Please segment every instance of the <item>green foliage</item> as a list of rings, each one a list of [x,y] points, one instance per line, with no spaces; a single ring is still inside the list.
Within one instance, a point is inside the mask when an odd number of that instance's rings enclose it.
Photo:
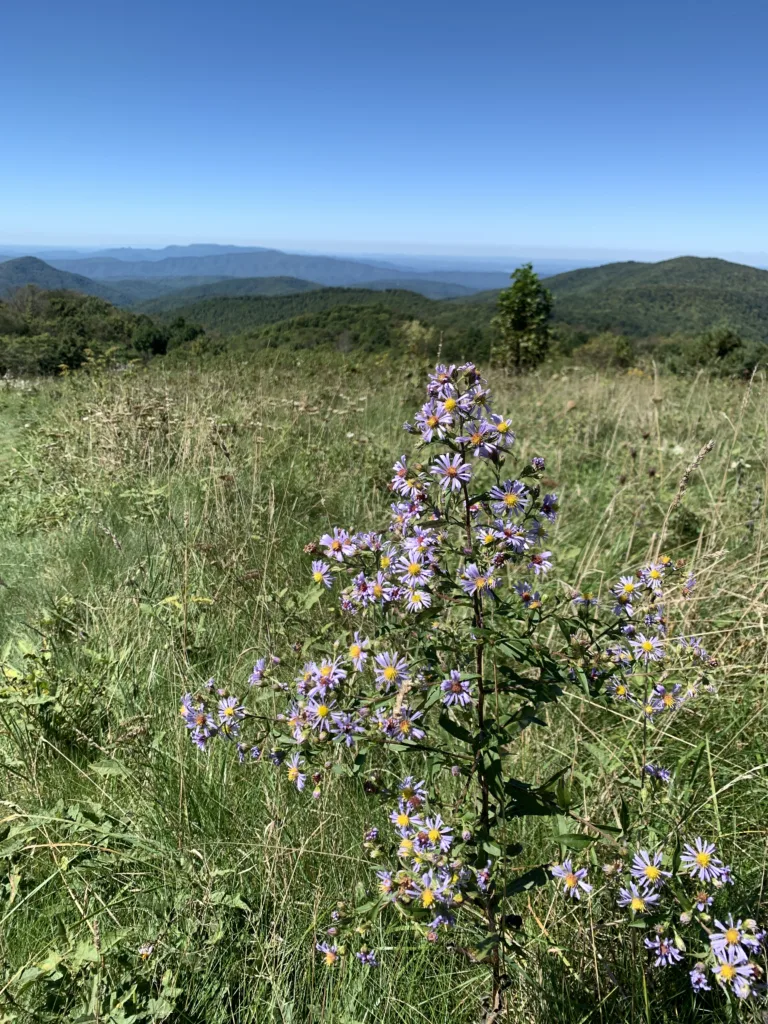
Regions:
[[[179,317],[168,324],[159,323],[144,315],[137,316],[120,309],[101,299],[66,291],[43,292],[32,286],[19,290],[5,303],[0,302],[0,375],[48,375],[75,369],[86,364],[113,365],[140,357],[144,359],[164,354],[168,349],[186,345],[203,335],[203,329]]]
[[[576,349],[573,354],[581,362],[604,369],[630,367],[634,361],[634,354],[632,345],[626,337],[608,332],[603,332]]]
[[[550,319],[552,312],[552,297],[548,289],[542,286],[531,264],[524,264],[512,274],[513,285],[499,294],[497,302],[498,311],[493,322],[501,337],[501,362],[519,372],[533,368],[543,361],[547,354],[550,337]]]

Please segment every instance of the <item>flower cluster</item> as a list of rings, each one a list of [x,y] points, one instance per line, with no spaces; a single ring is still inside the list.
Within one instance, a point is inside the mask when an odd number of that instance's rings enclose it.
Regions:
[[[568,684],[637,708],[649,724],[661,713],[675,711],[710,683],[708,673],[717,666],[697,637],[673,636],[670,617],[696,585],[692,575],[675,591],[682,566],[663,554],[611,586],[608,601],[589,589],[575,591],[556,578],[546,533],[559,515],[558,495],[544,478],[544,458],[514,460],[515,436],[510,419],[493,411],[490,389],[472,364],[438,367],[428,380],[426,400],[407,430],[416,452],[399,456],[392,469],[389,518],[383,531],[354,531],[335,525],[309,546],[308,608],[322,595],[333,595],[338,629],[333,642],[316,641],[311,658],[287,672],[275,657],[261,657],[250,676],[253,710],[211,682],[201,693],[185,695],[180,712],[195,744],[205,751],[215,739],[235,740],[240,759],[273,765],[295,789],[320,799],[329,776],[363,777],[367,793],[382,797],[387,811],[363,836],[363,848],[376,872],[369,897],[358,907],[339,904],[317,949],[332,968],[355,943],[357,963],[375,967],[377,957],[366,941],[377,915],[393,909],[431,942],[462,919],[468,928],[479,930],[498,987],[501,944],[515,945],[515,916],[507,911],[514,893],[547,880],[546,864],[522,874],[511,864],[517,849],[504,823],[529,814],[569,815],[569,802],[556,783],[535,787],[514,779],[510,753],[521,730],[538,723],[537,708],[557,701]],[[639,850],[616,899],[631,915],[663,915],[666,884],[674,874],[660,853]],[[713,892],[728,879],[728,871],[707,847],[693,845],[680,861],[690,879],[713,890],[674,897],[701,922]],[[739,996],[745,970],[740,953],[727,944],[711,948],[711,970]],[[587,872],[569,859],[549,870],[574,901],[591,895]],[[668,966],[683,958],[675,937],[655,929],[647,938],[657,966]],[[421,770],[394,787],[386,782],[392,761],[381,752],[418,758]],[[669,770],[650,763],[643,768],[643,784],[670,784]],[[246,724],[256,730],[255,745],[244,744],[240,734]],[[387,766],[366,775],[361,766],[373,762]],[[743,934],[762,942],[746,925]]]
[[[696,953],[696,963],[687,971],[694,993],[710,991],[712,980],[741,1000],[755,994],[764,973],[754,957],[766,949],[766,932],[759,930],[755,920],[737,918],[729,911],[723,920],[712,916],[710,909],[726,885],[733,884],[731,869],[718,857],[715,844],[697,837],[684,845],[677,865],[660,850],[638,849],[628,863],[606,865],[604,871],[608,877],[618,877],[617,905],[627,911],[633,920],[650,925],[650,933],[644,937],[644,946],[649,951],[653,967],[664,968],[685,963],[690,945],[698,949],[703,941],[707,949],[706,956]],[[581,893],[592,893],[592,886],[587,882],[588,868],[574,868],[571,859],[551,868],[552,875],[563,881],[565,895],[579,900]],[[622,878],[622,869],[628,870],[629,878]]]

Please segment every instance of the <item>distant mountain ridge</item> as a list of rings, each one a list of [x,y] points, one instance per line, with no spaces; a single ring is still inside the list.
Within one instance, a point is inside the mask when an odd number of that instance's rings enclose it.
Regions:
[[[344,287],[384,281],[398,287],[400,282],[420,282],[426,293],[444,297],[451,293],[446,289],[429,288],[428,284],[440,283],[455,286],[454,295],[486,288],[504,287],[510,278],[505,272],[452,270],[421,272],[401,269],[385,262],[367,262],[328,256],[293,254],[271,249],[205,246],[168,247],[164,250],[141,250],[117,249],[71,259],[52,252],[46,260],[55,268],[100,280],[194,277],[227,278],[290,277],[332,287]]]

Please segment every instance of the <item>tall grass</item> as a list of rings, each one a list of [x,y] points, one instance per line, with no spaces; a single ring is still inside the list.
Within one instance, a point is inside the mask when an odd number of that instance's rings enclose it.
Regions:
[[[420,400],[421,367],[347,356],[290,358],[264,355],[263,361],[73,377],[0,391],[0,640],[7,677],[0,704],[0,849],[6,891],[0,912],[1,1010],[9,1021],[166,1019],[189,1022],[475,1022],[482,1017],[486,969],[457,947],[416,945],[394,927],[379,936],[380,970],[329,972],[318,965],[313,945],[330,909],[371,877],[359,837],[381,812],[360,786],[340,782],[316,804],[294,798],[264,765],[238,763],[222,749],[200,757],[177,720],[178,698],[212,676],[242,689],[256,655],[279,652],[289,670],[321,635],[326,619],[301,601],[308,578],[303,546],[333,524],[375,528],[387,503],[390,466],[405,444],[401,428]],[[498,407],[512,414],[522,455],[543,455],[563,512],[552,536],[558,577],[604,589],[620,568],[645,561],[660,545],[687,561],[699,582],[686,615],[721,664],[718,687],[645,737],[635,718],[572,691],[546,728],[523,732],[517,751],[520,777],[539,781],[568,766],[582,817],[609,822],[619,813],[619,779],[638,778],[645,757],[678,769],[671,794],[653,798],[668,835],[718,831],[726,856],[738,866],[736,900],[757,913],[763,904],[768,826],[766,685],[768,388],[762,376],[750,383],[571,373],[494,381]],[[589,909],[568,907],[553,887],[517,900],[514,910],[523,916],[526,952],[509,964],[508,1020],[514,1023],[693,1020],[689,998],[663,978],[645,980],[643,952],[599,893]],[[524,827],[522,870],[557,852],[547,821]],[[670,513],[684,471],[710,437],[715,440]],[[712,1000],[697,1019],[728,1019],[722,1001]],[[156,947],[146,962],[136,952],[144,941]],[[638,792],[633,814],[651,814]],[[740,1011],[747,1021],[761,1019],[755,1007]]]

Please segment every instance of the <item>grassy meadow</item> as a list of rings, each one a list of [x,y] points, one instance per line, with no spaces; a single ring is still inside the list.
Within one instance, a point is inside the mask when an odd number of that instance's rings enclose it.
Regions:
[[[162,366],[0,386],[0,650],[6,680],[0,679],[0,1022],[58,1021],[313,1024],[473,1024],[482,1020],[487,971],[450,942],[418,943],[392,924],[377,937],[381,968],[326,970],[313,947],[331,909],[372,877],[359,840],[367,826],[384,823],[384,809],[351,779],[329,786],[317,803],[298,795],[265,763],[244,763],[218,743],[208,756],[195,751],[178,717],[179,698],[212,676],[242,691],[259,654],[278,653],[291,676],[338,612],[307,600],[309,558],[303,547],[333,525],[373,530],[385,519],[392,462],[411,443],[401,427],[422,401],[425,366],[383,357],[264,351],[253,361],[220,359],[204,367]],[[623,792],[635,817],[660,837],[716,834],[737,879],[728,901],[765,922],[768,825],[768,528],[768,383],[760,372],[751,383],[630,373],[610,375],[545,370],[518,380],[491,370],[496,408],[512,416],[521,456],[543,455],[562,513],[549,538],[557,560],[542,590],[561,580],[605,590],[623,568],[636,569],[658,545],[686,561],[699,582],[683,613],[717,660],[716,687],[646,734],[635,715],[569,690],[543,727],[527,729],[517,747],[517,777],[539,782],[568,766],[581,817],[616,822]],[[715,992],[694,1005],[686,980],[644,970],[647,956],[615,906],[600,897],[600,867],[613,851],[594,847],[595,895],[583,905],[568,904],[553,884],[515,898],[527,953],[508,962],[507,1021],[519,1024],[764,1020],[759,1002],[737,1007]],[[549,819],[528,819],[521,826],[521,870],[559,856]],[[636,783],[645,758],[674,770],[672,786],[651,796]],[[715,440],[675,510],[667,515],[685,470],[708,440]],[[138,954],[143,943],[155,946],[145,961]]]

